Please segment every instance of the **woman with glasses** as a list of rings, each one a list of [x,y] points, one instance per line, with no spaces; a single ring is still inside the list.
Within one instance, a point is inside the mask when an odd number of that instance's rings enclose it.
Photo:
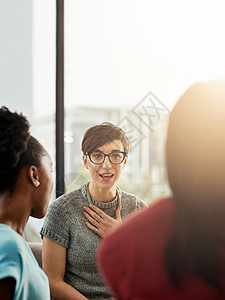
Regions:
[[[52,203],[44,223],[41,233],[43,237],[43,268],[49,278],[51,292],[51,296],[56,299],[88,299],[99,300],[113,299],[98,270],[96,259],[96,250],[101,239],[113,229],[121,223],[123,218],[134,211],[146,206],[144,202],[134,195],[123,191],[116,185],[127,162],[130,143],[128,138],[125,134],[122,129],[110,123],[103,123],[103,124],[91,127],[86,132],[83,138],[82,144],[83,160],[85,166],[88,170],[91,178],[90,182],[60,197]]]

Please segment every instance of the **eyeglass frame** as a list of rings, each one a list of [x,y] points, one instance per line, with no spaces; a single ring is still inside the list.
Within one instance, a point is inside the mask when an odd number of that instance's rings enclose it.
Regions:
[[[98,165],[104,163],[106,157],[108,157],[110,163],[115,164],[113,165],[118,165],[122,163],[124,160],[127,154],[127,152],[125,151],[116,151],[114,152],[114,151],[108,154],[106,154],[103,152],[99,150],[95,150],[97,151],[91,151],[86,153],[86,156],[87,154],[90,160],[93,164],[97,164]],[[95,152],[102,153],[104,156],[104,158],[102,162],[101,163],[97,163],[93,162],[91,158],[91,154]],[[121,162],[119,163],[113,163],[110,158],[110,155],[114,153],[122,153],[123,154],[123,158]]]

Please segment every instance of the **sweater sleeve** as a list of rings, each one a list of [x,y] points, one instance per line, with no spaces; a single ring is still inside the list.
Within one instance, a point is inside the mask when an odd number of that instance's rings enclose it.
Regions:
[[[147,207],[148,206],[146,202],[142,200],[138,197],[136,197],[137,209],[144,208],[142,207]]]
[[[63,201],[65,200],[60,198],[56,200],[49,206],[48,212],[45,218],[43,226],[40,232],[41,236],[41,237],[46,236],[54,241],[67,248],[68,248],[69,244],[69,236],[70,238],[69,225],[68,227],[69,222],[70,214],[67,201]]]

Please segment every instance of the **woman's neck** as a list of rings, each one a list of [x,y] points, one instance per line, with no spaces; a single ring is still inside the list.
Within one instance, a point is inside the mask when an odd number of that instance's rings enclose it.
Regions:
[[[24,229],[28,220],[30,213],[23,205],[22,207],[20,201],[16,201],[20,199],[15,199],[14,197],[2,196],[0,199],[0,223],[5,224],[9,226],[15,231],[22,236],[24,236]]]
[[[116,187],[112,187],[111,189],[101,189],[97,187],[91,182],[90,181],[87,188],[91,197],[92,198],[100,202],[108,203],[109,202],[113,201],[116,197]]]

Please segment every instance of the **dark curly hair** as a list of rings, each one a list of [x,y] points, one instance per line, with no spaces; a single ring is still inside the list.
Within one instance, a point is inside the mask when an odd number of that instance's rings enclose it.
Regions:
[[[46,153],[43,147],[35,138],[31,136],[29,131],[30,125],[26,117],[21,114],[11,112],[7,107],[3,106],[0,109],[0,177],[0,193],[1,193],[7,190],[13,191],[19,172],[21,168],[27,165],[34,165],[38,167],[40,166],[40,157]]]
[[[107,143],[111,142],[114,140],[119,140],[123,143],[124,151],[128,153],[130,148],[130,143],[129,139],[121,128],[118,127],[109,122],[105,122],[101,124],[91,127],[85,132],[82,143],[82,150],[83,154],[87,154],[87,152],[90,152],[97,149],[97,148],[102,146]]]

